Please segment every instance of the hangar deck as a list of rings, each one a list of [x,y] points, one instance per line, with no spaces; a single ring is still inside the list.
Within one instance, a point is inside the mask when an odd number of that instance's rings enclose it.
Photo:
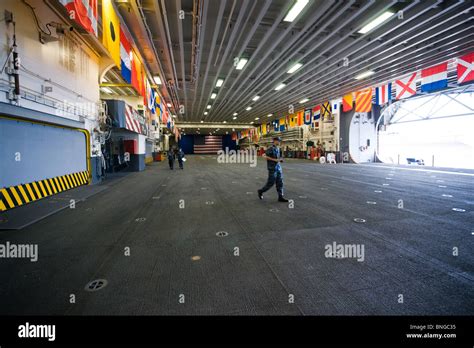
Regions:
[[[149,165],[145,171],[133,173],[100,184],[101,191],[76,204],[75,209],[65,209],[21,230],[1,231],[0,243],[38,243],[38,262],[8,259],[0,263],[0,314],[34,314],[73,315],[77,314],[188,315],[428,315],[464,315],[474,313],[474,281],[471,268],[474,263],[473,197],[474,171],[402,166],[340,164],[322,165],[302,160],[288,160],[283,167],[286,196],[294,202],[294,207],[276,201],[277,193],[271,189],[260,202],[255,192],[266,180],[266,168],[262,159],[254,169],[247,164],[235,165],[218,164],[214,156],[189,156],[184,170],[170,171],[162,161]],[[335,243],[364,245],[364,262],[358,262],[357,258],[329,258],[325,256],[325,246]],[[85,285],[95,279],[105,279],[108,284],[99,291],[85,292]],[[75,294],[76,303],[70,304],[70,294]],[[215,235],[221,231],[229,232],[227,236]],[[22,208],[33,209],[36,202]],[[366,223],[354,222],[356,218],[364,219]],[[125,256],[125,249],[130,248],[130,256]],[[453,255],[453,248],[458,248],[458,256]]]

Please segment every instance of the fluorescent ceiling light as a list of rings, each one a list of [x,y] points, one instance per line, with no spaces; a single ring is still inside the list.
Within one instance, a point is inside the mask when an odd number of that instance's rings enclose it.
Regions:
[[[166,107],[170,107],[168,108],[172,107],[172,104],[170,103],[165,104],[168,106]]]
[[[369,70],[369,71],[364,72],[354,77],[358,80],[363,79],[374,74],[374,71]]]
[[[207,109],[210,109],[211,107],[211,105],[209,103],[207,106]]]
[[[227,123],[228,122],[224,120],[223,123]]]
[[[358,33],[363,34],[364,34],[370,31],[384,22],[391,17],[394,13],[389,11],[386,11],[369,23],[359,30]]]
[[[298,69],[302,67],[303,64],[299,63],[297,63],[293,65],[287,72],[289,74],[293,73],[298,70]]]
[[[275,91],[279,91],[280,90],[286,86],[286,84],[282,83],[276,87],[275,90]]]
[[[202,120],[199,122],[203,123],[205,121]]]
[[[155,82],[157,85],[161,85],[162,84],[160,76],[154,76],[154,78],[153,78]]]
[[[172,115],[173,118],[176,118],[176,115]]]
[[[248,59],[246,58],[240,58],[239,62],[237,63],[236,68],[238,70],[242,70],[245,65],[248,61]]]
[[[204,115],[207,115],[208,114],[207,110],[205,113],[204,111]]]
[[[245,109],[248,111],[252,109],[252,108],[253,107],[249,106]]]
[[[310,100],[307,98],[305,98],[300,101],[298,102],[301,104],[308,102]]]
[[[235,115],[233,118],[234,120],[238,118],[236,117]]]
[[[284,19],[285,22],[293,22],[295,18],[299,15],[307,4],[308,4],[309,0],[297,0],[295,4],[292,7],[285,18]]]
[[[274,115],[270,113],[270,114],[267,115],[267,117],[270,117]]]
[[[221,87],[224,81],[223,79],[218,79],[216,83],[216,88],[217,88]]]
[[[256,101],[261,97],[257,95],[251,100]]]
[[[254,124],[254,121],[251,121],[253,122],[251,122],[249,123]]]
[[[101,89],[100,87],[101,91],[109,94],[113,94],[113,92],[110,88],[106,87],[101,87]]]
[[[239,113],[235,112],[234,111],[233,116],[237,116],[238,114]]]
[[[259,117],[256,117],[255,120],[259,120]]]
[[[213,99],[215,99],[217,95],[216,93],[212,93],[210,98]]]

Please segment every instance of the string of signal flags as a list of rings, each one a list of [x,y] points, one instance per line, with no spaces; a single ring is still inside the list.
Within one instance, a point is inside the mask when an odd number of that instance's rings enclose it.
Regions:
[[[373,103],[382,106],[394,100],[400,100],[412,97],[416,95],[420,92],[424,94],[439,91],[448,88],[448,61],[416,72],[408,74],[402,78],[376,87],[370,87],[346,94],[342,98],[342,111],[347,112],[352,110],[363,113],[371,111]],[[240,139],[246,137],[257,139],[271,131],[280,132],[295,127],[305,125],[310,125],[312,129],[317,129],[320,121],[330,122],[334,120],[334,113],[339,112],[339,99],[335,101],[328,101],[316,106],[299,111],[294,114],[286,116],[255,128],[233,134],[233,139]],[[474,83],[474,51],[453,60],[456,65],[457,75],[457,83],[459,86]],[[418,91],[416,83],[421,77],[421,83]]]

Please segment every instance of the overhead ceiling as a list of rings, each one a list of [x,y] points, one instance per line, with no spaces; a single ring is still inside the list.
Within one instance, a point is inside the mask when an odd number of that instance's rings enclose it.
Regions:
[[[152,73],[161,76],[163,83],[160,88],[173,105],[179,122],[241,122],[245,124],[267,122],[288,113],[290,104],[296,109],[333,99],[355,90],[384,82],[467,53],[474,49],[474,6],[472,1],[422,0],[418,1],[334,0],[311,0],[300,15],[292,22],[282,21],[297,0],[115,0],[120,12],[136,41]],[[357,33],[361,28],[385,11],[390,11],[395,14],[380,26],[365,34]],[[235,57],[247,57],[248,62],[241,71],[235,68]],[[358,81],[354,76],[371,69],[376,74]],[[286,71],[297,62],[304,65],[291,75]],[[279,83],[286,83],[285,87],[278,91],[273,90]],[[220,88],[215,88],[218,78],[225,81]],[[403,10],[403,20],[397,17],[398,10]],[[184,105],[184,114],[179,113],[179,105]],[[310,99],[306,103],[298,104],[304,98]],[[210,98],[212,93],[218,94],[214,100]],[[344,58],[348,60],[348,66],[343,65]],[[256,101],[251,101],[256,95],[261,97]],[[239,113],[234,121],[233,113]]]

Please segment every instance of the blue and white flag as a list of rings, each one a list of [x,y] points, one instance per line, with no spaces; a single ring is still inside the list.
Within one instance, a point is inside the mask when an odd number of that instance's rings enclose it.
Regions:
[[[383,105],[387,103],[392,100],[391,91],[391,83],[388,83],[388,84],[377,87],[376,86],[375,93],[375,97],[376,105]]]

